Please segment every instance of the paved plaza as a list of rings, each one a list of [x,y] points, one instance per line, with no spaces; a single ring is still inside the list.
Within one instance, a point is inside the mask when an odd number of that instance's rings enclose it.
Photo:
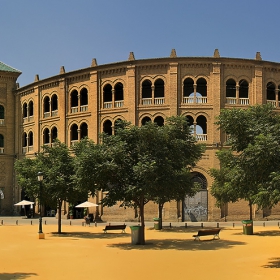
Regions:
[[[193,235],[201,228],[201,223],[176,223],[170,224],[165,222],[163,230],[153,230],[153,223],[147,223],[145,232],[146,238],[146,245],[131,245],[131,231],[128,225],[125,234],[117,231],[104,234],[102,230],[105,224],[82,226],[83,220],[63,220],[62,227],[63,234],[57,236],[57,220],[53,218],[44,219],[43,228],[45,239],[38,239],[38,219],[8,218],[0,217],[0,238],[1,242],[0,251],[0,280],[15,279],[60,279],[103,279],[136,279],[220,279],[224,280],[231,279],[280,279],[280,232],[278,222],[256,222],[254,226],[255,235],[243,235],[242,223],[218,223],[221,228],[220,240],[211,240],[212,236],[201,237],[201,241],[194,241]],[[204,228],[217,226],[217,223],[203,223]]]

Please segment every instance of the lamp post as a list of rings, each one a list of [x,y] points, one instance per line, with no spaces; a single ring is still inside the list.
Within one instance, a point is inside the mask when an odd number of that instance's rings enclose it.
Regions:
[[[39,193],[39,210],[40,214],[39,219],[39,239],[44,239],[44,234],[42,230],[42,205],[41,201],[42,197],[42,188],[43,174],[42,172],[38,172],[38,176],[37,177],[40,184]]]

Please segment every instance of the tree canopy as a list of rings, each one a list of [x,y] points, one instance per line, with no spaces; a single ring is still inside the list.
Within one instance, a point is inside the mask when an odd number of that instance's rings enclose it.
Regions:
[[[87,191],[82,190],[76,186],[74,178],[74,158],[71,156],[71,152],[67,146],[59,141],[55,141],[50,147],[46,145],[42,147],[42,151],[38,153],[35,159],[26,158],[16,161],[15,167],[18,183],[30,197],[37,198],[39,195],[39,183],[37,179],[38,172],[43,172],[44,179],[43,180],[43,190],[41,196],[41,200],[43,203],[58,209],[58,233],[61,233],[61,210],[62,202],[66,201],[70,202],[75,201],[83,197],[87,197]]]
[[[250,219],[252,219],[252,205],[256,204],[261,208],[271,208],[280,201],[280,117],[274,111],[270,105],[255,105],[246,110],[238,109],[222,110],[217,123],[222,131],[227,133],[230,137],[228,143],[230,146],[223,149],[217,153],[220,163],[220,169],[212,169],[211,173],[214,178],[214,182],[211,189],[211,193],[217,200],[217,204],[229,202],[235,202],[241,199],[248,201],[250,208]]]

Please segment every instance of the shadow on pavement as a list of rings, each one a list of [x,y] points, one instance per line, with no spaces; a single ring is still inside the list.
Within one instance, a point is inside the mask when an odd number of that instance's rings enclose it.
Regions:
[[[35,273],[26,273],[16,272],[14,273],[0,273],[0,279],[2,280],[19,279],[26,279],[30,277],[31,276],[39,276]]]
[[[125,250],[131,250],[135,249],[140,250],[186,250],[190,251],[201,250],[212,250],[225,249],[229,249],[235,246],[246,245],[246,243],[244,242],[224,240],[209,240],[194,241],[193,239],[189,240],[184,240],[186,239],[181,240],[167,239],[162,240],[158,239],[150,239],[146,241],[146,245],[135,245],[124,243],[110,244],[106,246]]]
[[[267,264],[261,267],[268,268],[280,268],[280,258],[271,258],[268,263],[269,264]]]
[[[126,237],[129,235],[126,233],[100,233],[82,232],[64,232],[60,234],[58,234],[57,232],[53,232],[48,234],[52,237],[71,238],[78,238],[91,239],[95,238],[104,239],[110,239],[115,238]]]

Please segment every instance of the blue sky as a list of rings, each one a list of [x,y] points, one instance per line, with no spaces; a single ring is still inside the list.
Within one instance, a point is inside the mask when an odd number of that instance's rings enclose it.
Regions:
[[[279,34],[280,20],[280,0],[193,0],[85,0],[50,0],[46,1],[30,0],[0,0],[0,61],[1,61],[23,72],[18,80],[21,86],[32,83],[36,74],[42,79],[58,74],[61,66],[65,67],[66,72],[91,66],[92,58],[96,58],[98,65],[128,60],[129,52],[133,51],[136,59],[163,57],[169,57],[172,48],[176,49],[177,56],[213,56],[214,50],[218,48],[222,57],[233,57],[254,59],[256,52],[260,51],[263,60],[280,62],[280,38]]]

